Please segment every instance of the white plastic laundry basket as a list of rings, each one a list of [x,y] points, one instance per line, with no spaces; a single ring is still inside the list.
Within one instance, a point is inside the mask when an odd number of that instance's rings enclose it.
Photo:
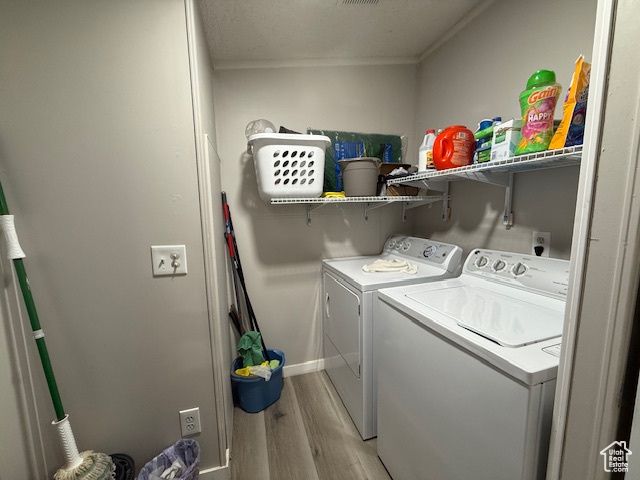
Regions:
[[[255,169],[260,197],[267,202],[274,198],[312,198],[319,197],[323,190],[325,150],[332,143],[328,137],[319,135],[261,133],[250,136],[248,140],[249,152],[253,154]]]

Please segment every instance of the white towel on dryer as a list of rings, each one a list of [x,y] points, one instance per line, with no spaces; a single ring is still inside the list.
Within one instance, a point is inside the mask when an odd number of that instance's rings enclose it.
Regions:
[[[418,270],[417,266],[405,260],[397,259],[387,260],[379,259],[371,263],[362,267],[362,270],[366,272],[400,272],[410,274],[416,274]]]

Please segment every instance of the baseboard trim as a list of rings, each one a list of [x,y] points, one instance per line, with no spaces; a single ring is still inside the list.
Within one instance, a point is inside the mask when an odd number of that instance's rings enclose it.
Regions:
[[[230,472],[228,466],[222,466],[220,467],[216,467],[211,469],[203,470],[199,471],[199,480],[230,480]]]
[[[283,377],[289,377],[317,371],[324,370],[325,366],[325,358],[321,359],[315,360],[293,365],[285,365],[283,368]]]
[[[230,450],[226,448],[226,465],[203,470],[199,471],[199,480],[230,480],[230,471],[229,464]]]

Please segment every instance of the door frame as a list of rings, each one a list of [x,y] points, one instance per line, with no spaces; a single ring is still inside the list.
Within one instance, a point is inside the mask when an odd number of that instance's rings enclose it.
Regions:
[[[640,113],[640,94],[637,90],[637,80],[640,70],[634,62],[640,55],[632,55],[638,38],[634,33],[633,20],[639,9],[631,1],[600,0],[597,7],[588,113],[572,244],[570,278],[553,420],[547,479],[576,478],[608,478],[598,452],[617,438],[622,393],[629,349],[629,335],[633,324],[640,270],[640,157],[639,153],[640,137],[636,123]],[[614,54],[618,60],[612,69],[611,59]]]

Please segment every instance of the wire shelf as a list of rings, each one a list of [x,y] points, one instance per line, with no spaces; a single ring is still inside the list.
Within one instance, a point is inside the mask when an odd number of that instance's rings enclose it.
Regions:
[[[441,201],[445,202],[449,199],[447,195],[436,195],[434,196],[367,196],[351,197],[329,198],[275,198],[270,200],[272,205],[295,204],[305,204],[307,209],[307,225],[311,225],[311,213],[312,211],[329,204],[364,204],[364,218],[366,222],[370,211],[394,203],[402,203],[402,220],[406,222],[407,214],[407,210],[432,203]]]
[[[271,199],[271,204],[321,204],[344,203],[383,203],[406,202],[421,202],[438,201],[442,200],[442,196],[362,196],[360,197],[323,198],[277,198]]]
[[[506,158],[506,159],[477,164],[451,169],[435,171],[422,172],[404,177],[388,180],[387,185],[408,185],[420,187],[425,187],[424,181],[432,181],[443,182],[468,179],[472,180],[477,179],[476,174],[481,173],[487,174],[494,173],[511,173],[550,168],[564,167],[574,165],[578,165],[581,161],[582,145],[577,146]]]

